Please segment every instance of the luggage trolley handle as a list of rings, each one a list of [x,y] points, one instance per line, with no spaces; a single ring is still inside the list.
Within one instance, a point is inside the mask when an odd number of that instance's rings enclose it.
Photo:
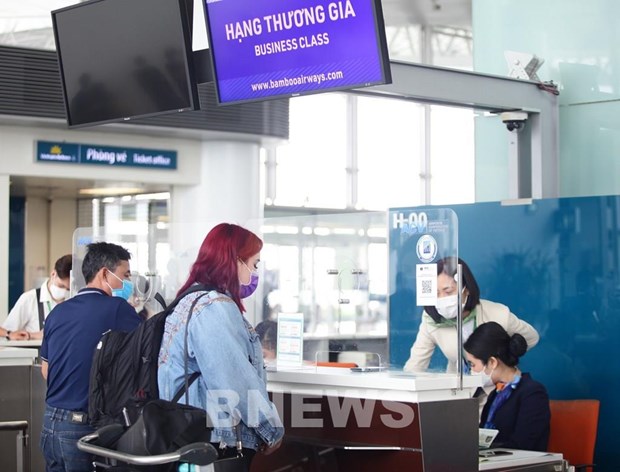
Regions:
[[[17,435],[17,456],[16,471],[22,471],[27,469],[26,464],[28,463],[29,447],[29,437],[28,433],[29,423],[25,420],[17,420],[15,421],[4,421],[0,422],[0,431],[18,431],[21,433]]]
[[[218,452],[211,444],[202,442],[193,443],[182,447],[174,452],[150,456],[141,456],[112,450],[92,443],[99,439],[99,433],[97,432],[79,438],[77,445],[78,449],[84,452],[106,458],[113,459],[134,465],[159,465],[179,461],[186,462],[198,465],[208,465],[218,458]]]

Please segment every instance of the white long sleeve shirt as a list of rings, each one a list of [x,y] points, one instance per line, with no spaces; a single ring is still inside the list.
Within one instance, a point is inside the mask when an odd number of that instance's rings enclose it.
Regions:
[[[41,291],[39,301],[36,297],[36,288],[25,292],[20,296],[1,327],[6,330],[11,331],[25,330],[31,332],[36,332],[40,331],[38,310],[38,302],[42,301],[45,319],[56,305],[48,289],[48,284],[49,278],[47,278],[40,287]]]
[[[424,312],[415,343],[411,346],[410,356],[404,367],[404,371],[415,372],[425,371],[428,367],[435,348],[439,347],[448,361],[446,372],[456,372],[456,364],[459,346],[456,326],[438,326],[430,323],[431,319],[429,315]],[[475,321],[476,326],[492,321],[497,322],[511,335],[517,333],[521,334],[525,338],[529,350],[539,342],[539,336],[536,330],[529,324],[511,313],[508,307],[502,304],[486,300],[481,300],[475,309],[476,314]]]

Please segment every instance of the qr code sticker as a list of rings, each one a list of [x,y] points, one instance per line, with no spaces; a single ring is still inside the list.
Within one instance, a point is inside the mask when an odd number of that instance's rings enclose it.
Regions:
[[[422,287],[422,293],[425,294],[431,294],[432,292],[432,281],[430,280],[422,280],[421,289]]]

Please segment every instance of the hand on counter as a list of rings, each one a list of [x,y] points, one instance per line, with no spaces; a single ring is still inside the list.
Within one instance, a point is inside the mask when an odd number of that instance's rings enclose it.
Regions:
[[[27,340],[42,340],[43,338],[43,330],[42,330],[35,332],[29,331],[27,332],[28,336]]]
[[[9,340],[14,341],[22,340],[22,341],[26,340],[30,340],[31,336],[28,332],[24,330],[22,330],[18,331],[8,332],[8,336]]]

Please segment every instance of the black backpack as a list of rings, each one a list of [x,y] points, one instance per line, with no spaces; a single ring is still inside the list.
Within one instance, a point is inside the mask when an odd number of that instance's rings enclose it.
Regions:
[[[159,397],[157,372],[159,353],[164,331],[166,319],[183,297],[195,292],[204,292],[203,296],[214,288],[203,285],[193,285],[180,295],[165,309],[145,321],[132,332],[110,331],[104,333],[95,350],[89,378],[89,423],[97,428],[108,424],[117,423],[131,425],[139,416],[141,407],[149,401]],[[188,386],[199,376],[193,374],[189,379]],[[192,304],[192,310],[201,295]]]

